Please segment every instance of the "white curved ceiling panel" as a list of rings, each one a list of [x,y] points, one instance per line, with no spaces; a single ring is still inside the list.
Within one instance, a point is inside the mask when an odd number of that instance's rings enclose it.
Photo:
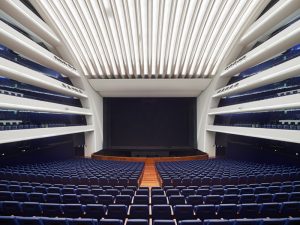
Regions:
[[[245,17],[251,16],[257,8],[255,6],[259,4],[259,0],[173,0],[91,0],[87,1],[81,0],[40,0],[39,3],[55,24],[63,30],[59,31],[64,35],[68,45],[74,48],[75,56],[86,76],[90,78],[199,78],[212,77],[225,54],[226,49],[234,43],[231,37],[246,21]]]

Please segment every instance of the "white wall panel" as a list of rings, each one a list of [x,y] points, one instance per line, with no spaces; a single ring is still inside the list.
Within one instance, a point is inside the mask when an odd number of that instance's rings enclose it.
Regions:
[[[59,104],[43,101],[26,98],[11,96],[3,94],[0,94],[0,108],[4,109],[25,110],[54,113],[72,114],[85,115],[90,115],[92,114],[90,110],[88,109]]]
[[[92,130],[94,129],[92,125],[88,125],[86,126],[78,126],[62,127],[44,128],[26,129],[18,130],[14,130],[0,131],[0,144],[7,143],[22,141],[35,139],[51,137],[64,135],[71,134],[94,131]]]

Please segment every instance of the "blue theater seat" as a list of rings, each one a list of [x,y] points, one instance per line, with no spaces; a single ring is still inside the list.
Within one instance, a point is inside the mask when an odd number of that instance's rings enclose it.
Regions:
[[[154,220],[153,223],[153,225],[176,225],[176,222],[173,220]]]
[[[29,193],[29,195],[28,195],[31,202],[35,202],[44,203],[45,201],[44,195],[41,193]]]
[[[292,192],[294,193],[290,193],[289,200],[290,201],[300,201],[300,192]]]
[[[13,196],[14,201],[24,202],[29,201],[29,198],[27,193],[25,192],[15,192],[14,191]]]
[[[87,206],[86,204],[85,211],[85,217],[90,218],[95,218],[99,220],[100,219],[104,217],[106,212],[106,207],[104,205],[98,204],[88,204]]]
[[[205,204],[213,204],[218,205],[216,204],[221,204],[222,198],[221,196],[217,195],[207,195],[204,200]]]
[[[284,202],[288,201],[289,197],[289,194],[287,193],[277,193],[273,195],[273,202]]]
[[[231,194],[227,194],[229,195],[224,195],[222,199],[222,204],[238,204],[239,198],[239,196],[237,195]]]
[[[281,204],[280,212],[281,216],[288,217],[292,216],[293,217],[299,216],[300,210],[300,202],[285,202]]]
[[[114,197],[111,195],[99,195],[97,198],[97,200],[98,204],[109,205],[114,203]]]
[[[136,195],[145,195],[149,196],[149,190],[145,189],[138,189],[135,194]]]
[[[133,204],[137,204],[148,205],[149,203],[149,196],[147,195],[135,195],[133,198]]]
[[[19,225],[16,218],[13,216],[0,216],[0,224],[3,225]]]
[[[273,195],[271,194],[265,193],[263,194],[258,194],[256,198],[256,203],[265,203],[272,202],[273,200]]]
[[[44,216],[53,217],[61,217],[63,213],[62,209],[60,204],[50,203],[45,203],[41,204],[41,205],[43,213]]]
[[[128,195],[132,197],[134,194],[134,190],[132,189],[122,189],[121,191],[121,195]]]
[[[64,218],[43,218],[45,217],[41,218],[42,223],[45,225],[68,225],[68,220]]]
[[[287,223],[287,219],[279,218],[274,218],[276,219],[272,218],[267,218],[269,219],[263,219],[262,224],[263,225],[285,225]]]
[[[192,195],[195,195],[195,190],[193,189],[182,189],[181,192],[181,194],[185,197]]]
[[[68,224],[71,225],[98,225],[98,221],[96,219],[84,218],[79,218],[75,219],[68,219]]]
[[[189,220],[185,220],[179,221],[179,223],[177,224],[182,225],[202,225],[202,221],[198,220],[194,220],[190,219]]]
[[[20,216],[22,213],[21,204],[19,202],[15,201],[3,201],[1,205],[3,214],[9,216]]]
[[[262,221],[261,219],[236,219],[234,225],[261,225]]]
[[[76,194],[63,194],[62,196],[62,200],[64,204],[74,204],[79,203],[79,200]]]
[[[227,219],[233,219],[237,217],[238,207],[236,204],[222,204],[217,207],[217,217]]]
[[[203,225],[233,225],[234,223],[234,221],[225,220],[215,219],[211,219],[207,220],[204,220]]]
[[[96,204],[97,199],[96,198],[93,194],[84,194],[80,195],[79,199],[81,204]]]
[[[300,223],[300,217],[296,218],[289,218],[286,225],[299,225]]]
[[[127,206],[131,204],[132,198],[130,195],[117,195],[115,199],[115,204],[123,204],[127,205]]]
[[[203,203],[203,196],[201,195],[191,195],[187,197],[186,200],[187,204],[195,206],[196,205],[202,205]]]
[[[147,219],[128,219],[126,223],[126,225],[148,225],[149,223]]]
[[[168,197],[172,195],[180,195],[180,193],[179,189],[173,189],[175,188],[166,190],[166,196],[168,196]]]
[[[152,208],[152,218],[155,220],[168,220],[172,218],[172,210],[170,205],[153,205]]]
[[[129,218],[136,219],[148,219],[149,217],[149,206],[147,205],[131,205],[129,208]]]
[[[126,218],[127,214],[127,207],[126,205],[116,204],[114,205],[109,205],[108,207],[107,214],[106,218],[115,219],[120,219],[124,220]]]
[[[108,189],[104,192],[108,195],[111,195],[115,197],[116,196],[120,194],[120,191],[117,189]]]
[[[239,193],[239,189],[237,188],[227,188],[226,193],[226,195],[238,195]]]
[[[240,195],[239,204],[251,203],[255,203],[256,201],[256,196],[253,194],[242,194],[244,195]]]
[[[67,205],[63,205],[62,208],[64,216],[70,218],[76,218],[83,217],[84,212],[81,204],[65,204]]]
[[[43,225],[43,224],[40,219],[41,218],[35,217],[18,217],[16,218],[19,225]]]
[[[274,218],[278,217],[281,205],[278,203],[263,203],[260,208],[259,214],[261,215],[259,216],[263,218],[268,217]]]
[[[153,195],[151,198],[151,203],[152,205],[163,204],[168,204],[168,200],[166,196],[164,195]]]
[[[169,198],[169,204],[173,206],[176,205],[180,205],[185,204],[185,200],[184,196],[178,195],[171,195]]]
[[[0,201],[13,201],[13,196],[11,192],[9,191],[0,191]]]
[[[117,219],[102,219],[99,221],[99,225],[123,225],[123,220]]]
[[[238,212],[240,218],[257,218],[259,214],[260,206],[259,204],[253,203],[247,203],[249,204],[244,204],[240,205]]]
[[[48,193],[47,195],[46,193],[44,197],[46,202],[49,203],[59,203],[63,202],[61,200],[61,195],[57,193]]]
[[[22,205],[22,215],[27,216],[41,216],[42,214],[42,209],[40,205],[40,203],[34,202],[24,202]]]
[[[215,205],[197,205],[199,206],[195,206],[195,211],[196,217],[202,220],[207,219],[214,219],[216,218],[216,214],[215,212],[216,210]]]
[[[174,215],[175,219],[178,221],[182,220],[186,220],[195,218],[194,213],[193,206],[191,205],[176,205],[173,207]]]

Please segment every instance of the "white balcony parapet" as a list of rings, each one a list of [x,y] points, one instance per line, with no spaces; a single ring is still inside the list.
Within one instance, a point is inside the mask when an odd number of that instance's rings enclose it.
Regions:
[[[59,45],[60,41],[56,34],[52,31],[48,25],[19,0],[2,0],[0,8],[6,13],[15,19],[24,26],[31,30],[33,32],[47,42],[55,46]]]
[[[273,140],[296,143],[300,143],[300,131],[298,130],[275,129],[262,128],[240,127],[228,126],[224,126],[208,125],[206,128],[207,131],[224,133],[244,136],[260,138],[272,140]]]
[[[213,108],[207,113],[210,115],[216,115],[234,113],[260,112],[265,111],[271,111],[283,109],[293,109],[300,108],[300,94],[294,94],[292,95],[278,97],[250,102],[221,107],[217,108]]]
[[[227,66],[223,72],[222,71],[221,77],[229,77],[241,72],[244,70],[257,64],[284,51],[300,42],[300,21],[298,21],[293,24],[282,31],[268,40],[233,62]]]
[[[237,93],[243,92],[269,84],[275,83],[286,79],[294,77],[299,75],[300,71],[300,57],[298,57],[293,59],[273,67],[251,76],[242,80],[236,82],[230,85],[228,85],[215,91],[214,97],[219,97],[226,96]]]
[[[80,97],[85,98],[87,97],[83,90],[80,89],[59,81],[53,78],[46,76],[46,75],[28,68],[26,67],[11,61],[0,57],[0,76],[7,77],[11,79],[38,87],[42,88],[56,92],[70,96]]]
[[[42,128],[26,129],[14,130],[10,130],[0,131],[0,144],[7,143],[22,141],[35,139],[51,137],[64,135],[71,134],[87,132],[93,131],[94,129],[92,125],[84,125],[82,126],[74,126],[62,127]]]
[[[65,75],[72,77],[81,77],[76,68],[70,64],[59,57],[48,51],[24,35],[3,22],[0,20],[0,43],[17,52],[29,58],[42,65],[57,71]]]
[[[247,44],[253,41],[275,26],[283,20],[294,12],[299,9],[300,5],[300,1],[298,0],[280,0],[263,15],[253,23],[250,27],[245,33],[240,40],[241,43],[246,44]]]
[[[87,115],[92,115],[91,111],[89,109],[76,107],[67,105],[60,104],[49,102],[38,100],[20,97],[11,96],[2,94],[0,94],[0,108],[4,109],[21,110],[35,111],[39,112],[58,113],[68,114]]]

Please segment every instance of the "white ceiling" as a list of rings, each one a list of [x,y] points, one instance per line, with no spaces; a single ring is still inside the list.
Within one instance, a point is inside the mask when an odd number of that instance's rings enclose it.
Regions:
[[[209,85],[210,79],[90,79],[89,81],[94,90],[96,90],[101,96],[106,97],[198,97],[203,90]]]
[[[242,22],[246,12],[253,12],[259,0],[123,0],[41,0],[40,4],[60,30],[68,46],[70,46],[84,74],[90,79],[109,78],[199,78],[213,77],[233,42],[236,31]]]

